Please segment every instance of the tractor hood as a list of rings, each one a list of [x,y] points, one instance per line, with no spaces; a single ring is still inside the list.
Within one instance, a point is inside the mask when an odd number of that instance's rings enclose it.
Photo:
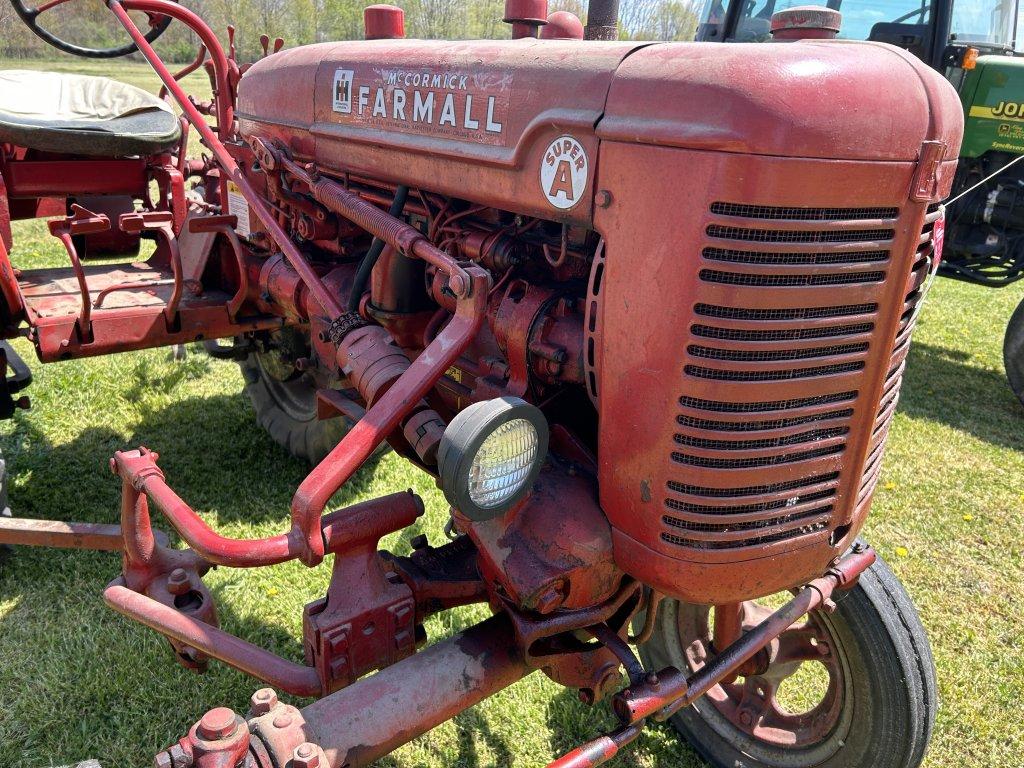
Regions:
[[[592,196],[599,144],[606,140],[748,154],[848,160],[916,161],[924,140],[945,142],[947,160],[957,157],[963,116],[956,92],[944,79],[906,52],[885,44],[841,41],[804,41],[754,46],[744,44],[579,42],[530,40],[457,42],[406,40],[352,41],[305,46],[275,54],[255,64],[240,81],[238,114],[242,135],[278,139],[297,155],[324,166],[464,197],[468,190],[486,190],[525,213],[552,214],[536,180],[543,161],[564,136],[563,146],[584,156],[587,190]],[[590,204],[556,211],[556,219],[589,221]]]

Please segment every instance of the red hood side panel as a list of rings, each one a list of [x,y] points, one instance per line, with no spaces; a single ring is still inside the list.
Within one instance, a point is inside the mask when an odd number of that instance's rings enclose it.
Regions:
[[[525,213],[589,225],[598,142],[593,129],[601,117],[615,70],[636,44],[563,42],[534,40],[450,42],[406,40],[383,40],[317,44],[269,57],[254,65],[241,80],[238,111],[243,134],[273,135],[320,165],[419,187]],[[550,144],[564,134],[577,140],[588,158],[586,192],[568,210],[552,207],[543,193],[539,169]]]

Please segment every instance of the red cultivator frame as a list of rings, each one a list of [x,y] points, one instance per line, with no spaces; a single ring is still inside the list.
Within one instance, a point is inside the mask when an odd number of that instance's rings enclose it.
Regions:
[[[916,766],[925,752],[934,709],[934,676],[923,630],[898,581],[857,537],[870,506],[918,309],[940,256],[943,198],[950,186],[962,127],[957,97],[938,76],[895,48],[844,44],[787,16],[776,20],[786,44],[751,49],[582,41],[579,22],[533,1],[507,4],[514,41],[459,43],[402,41],[402,11],[388,6],[367,8],[367,41],[275,50],[254,66],[239,66],[197,15],[169,0],[109,0],[108,5],[184,113],[180,124],[158,104],[141,111],[170,129],[141,135],[105,116],[83,144],[78,122],[6,120],[0,101],[0,288],[8,337],[26,332],[44,362],[201,340],[213,354],[239,359],[265,390],[301,394],[316,416],[277,437],[317,464],[294,493],[287,530],[256,541],[223,537],[172,490],[153,450],[119,450],[109,464],[122,483],[121,526],[1,520],[0,542],[123,550],[123,571],[103,593],[110,607],[167,637],[183,665],[201,671],[212,657],[270,684],[253,695],[247,719],[217,707],[155,760],[161,768],[364,766],[537,669],[571,689],[589,706],[609,698],[620,726],[550,764],[593,767],[610,759],[650,722],[668,720],[711,761],[727,766]],[[333,555],[331,586],[302,616],[306,664],[296,664],[221,630],[204,575],[212,566],[263,567],[294,560],[316,567]],[[381,538],[414,524],[424,505],[410,490],[327,512],[330,499],[384,442],[436,478],[452,508],[447,543],[433,547],[421,536],[408,557],[377,550]],[[13,267],[9,220],[44,215],[69,255],[70,269],[20,272]],[[195,63],[173,76],[149,44],[171,18],[190,26],[203,44]],[[427,616],[472,603],[488,603],[495,616],[421,652]],[[802,664],[824,665],[828,690],[806,711],[789,710],[778,694]],[[157,241],[147,263],[83,265],[83,256],[136,248],[141,235]],[[205,64],[214,101],[197,105],[177,81]],[[14,358],[2,398],[9,417],[28,378]],[[608,36],[615,10],[592,3],[590,37]],[[190,127],[213,155],[207,162],[184,158]],[[277,692],[320,699],[302,710],[278,700]],[[174,549],[153,525],[163,519],[186,546]],[[771,610],[756,601],[788,589],[792,599]],[[146,36],[127,12],[148,13],[154,29]],[[902,74],[884,94],[873,84],[896,69]]]

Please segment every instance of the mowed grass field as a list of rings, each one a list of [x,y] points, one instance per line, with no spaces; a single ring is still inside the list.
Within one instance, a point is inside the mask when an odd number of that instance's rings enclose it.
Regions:
[[[995,291],[939,280],[921,317],[872,515],[865,533],[906,584],[931,635],[941,688],[937,727],[926,764],[932,768],[983,768],[1020,765],[1024,749],[1024,662],[1021,615],[1024,608],[1024,411],[1005,383],[1001,355],[1003,329],[1024,288]],[[166,349],[46,366],[34,364],[33,409],[0,424],[0,443],[11,473],[11,506],[17,516],[115,522],[120,486],[105,467],[113,451],[142,444],[159,451],[168,480],[212,525],[232,536],[256,537],[284,530],[291,493],[307,471],[260,430],[244,394],[238,368],[190,348],[186,361],[174,362]],[[218,664],[200,677],[175,665],[168,647],[156,634],[113,613],[102,604],[101,588],[120,571],[117,555],[20,548],[0,566],[0,767],[39,768],[98,758],[105,768],[148,766],[154,752],[176,740],[209,707],[223,704],[243,712],[257,682]],[[410,744],[381,763],[396,768],[540,766],[612,724],[605,709],[590,710],[539,673]],[[325,591],[330,564],[311,570],[293,563],[270,569],[213,571],[208,577],[224,628],[296,661],[301,659],[301,610]],[[418,532],[440,540],[447,510],[431,479],[388,455],[372,470],[363,470],[336,501],[346,503],[410,487],[425,497],[428,513],[417,526],[385,543],[401,553]],[[615,765],[689,768],[702,763],[667,727],[651,728]],[[39,223],[16,225],[14,262],[22,268],[63,263],[62,250]],[[142,65],[64,61],[26,65],[111,75],[154,89],[157,81]],[[486,611],[473,607],[428,622],[428,634],[436,640],[482,618]],[[31,346],[18,340],[17,350],[33,363]]]

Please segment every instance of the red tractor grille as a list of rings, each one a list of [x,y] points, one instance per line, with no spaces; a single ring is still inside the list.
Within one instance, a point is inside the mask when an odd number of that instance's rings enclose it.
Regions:
[[[875,418],[869,450],[858,492],[856,505],[857,515],[869,503],[881,470],[883,449],[896,408],[912,334],[929,279],[934,274],[935,254],[932,239],[932,227],[940,215],[937,205],[930,205],[925,218],[925,222],[907,285],[900,321],[880,402]]]
[[[864,372],[885,324],[879,312],[887,279],[903,279],[889,273],[899,211],[895,208],[798,208],[716,202],[711,205],[697,274],[702,302],[695,305],[682,367],[683,383],[670,458],[672,467],[664,501],[661,540],[708,559],[713,553],[774,544],[792,549],[797,539],[836,536],[835,528],[850,518],[851,504],[841,501],[855,492],[858,504],[867,504],[881,464],[882,447],[894,410],[917,303],[930,263],[930,219],[911,273],[902,320],[881,402],[866,403],[860,392],[873,389]],[[859,429],[873,429],[868,461],[858,482],[861,467],[844,461],[850,437]],[[751,483],[767,471],[779,482]]]

